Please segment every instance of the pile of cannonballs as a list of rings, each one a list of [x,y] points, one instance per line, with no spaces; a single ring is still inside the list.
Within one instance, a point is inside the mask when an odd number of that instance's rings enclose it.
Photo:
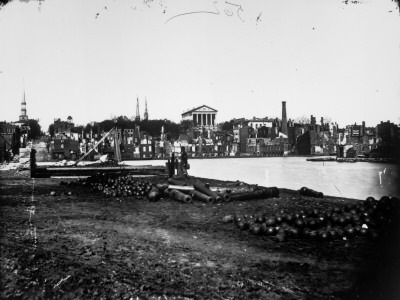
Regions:
[[[391,197],[384,196],[380,200],[376,200],[372,197],[368,197],[365,201],[359,201],[354,204],[349,204],[342,207],[332,207],[322,211],[318,209],[312,209],[305,211],[291,212],[287,212],[283,210],[273,215],[260,214],[256,215],[244,215],[236,214],[232,218],[237,227],[242,230],[247,230],[256,235],[275,236],[278,240],[283,241],[289,238],[300,238],[322,240],[348,239],[360,236],[369,237],[374,239],[386,234],[399,225],[400,217],[400,200],[395,197]]]
[[[97,191],[103,193],[107,196],[114,197],[131,197],[142,198],[147,196],[153,186],[147,181],[141,181],[135,180],[133,176],[129,175],[120,175],[118,176],[105,173],[100,173],[83,180],[78,180],[75,184],[91,187],[93,192]]]

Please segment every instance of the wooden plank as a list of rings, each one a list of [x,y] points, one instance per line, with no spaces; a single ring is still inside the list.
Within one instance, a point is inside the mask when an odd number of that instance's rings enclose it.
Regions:
[[[53,167],[41,168],[37,168],[37,170],[43,169],[50,170],[100,170],[129,170],[127,171],[134,170],[158,170],[166,172],[165,171],[165,167],[159,166],[123,166],[119,167]]]
[[[38,168],[31,170],[31,177],[36,178],[45,178],[57,176],[91,176],[97,173],[102,172],[118,174],[147,175],[166,175],[165,168],[161,167],[141,168],[124,168],[116,167],[94,168],[89,168],[81,167],[83,168],[75,167],[61,167],[59,168]]]
[[[89,177],[91,177],[86,175],[87,176],[50,176],[50,178],[61,179],[67,178],[71,179],[74,178],[81,179],[85,179]],[[146,178],[160,176],[158,175],[135,175],[135,177]]]

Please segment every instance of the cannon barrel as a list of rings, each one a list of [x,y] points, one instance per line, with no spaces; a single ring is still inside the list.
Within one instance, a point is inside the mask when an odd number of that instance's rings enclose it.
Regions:
[[[211,189],[202,183],[200,182],[195,182],[193,185],[194,189],[200,192],[209,196],[213,197],[216,202],[221,202],[223,199],[223,197],[222,197],[216,193],[212,191],[211,190]]]
[[[214,202],[214,198],[213,197],[200,192],[196,190],[192,190],[190,193],[191,196],[196,200],[208,203],[212,203]]]
[[[167,188],[162,191],[162,195],[165,197],[170,197],[170,192],[173,190],[169,188]]]
[[[181,202],[188,203],[192,202],[192,197],[181,192],[177,190],[174,189],[169,192],[169,197],[173,199],[177,200]]]
[[[300,195],[313,197],[318,198],[323,198],[324,196],[322,192],[319,192],[312,189],[310,189],[306,187],[302,187],[300,190]]]
[[[230,202],[231,200],[231,198],[229,194],[225,192],[216,192],[217,195],[221,197],[222,201],[226,202]]]
[[[266,188],[255,191],[242,193],[232,194],[230,194],[230,197],[231,201],[238,201],[247,200],[262,199],[275,197],[279,197],[279,189],[276,187],[269,187],[271,188]]]
[[[157,201],[161,198],[161,194],[160,189],[154,186],[153,186],[150,191],[148,195],[149,202],[150,201],[154,201],[153,202]]]
[[[166,184],[156,184],[156,187],[161,191],[163,191],[168,188],[168,185]]]

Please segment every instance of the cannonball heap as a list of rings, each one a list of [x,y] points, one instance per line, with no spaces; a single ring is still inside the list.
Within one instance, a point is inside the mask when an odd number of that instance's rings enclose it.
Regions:
[[[107,196],[114,197],[133,197],[141,198],[146,197],[149,193],[151,189],[152,185],[149,181],[141,181],[135,180],[133,176],[129,175],[115,175],[104,173],[99,173],[84,180],[78,180],[75,184],[84,186],[88,186],[92,188],[92,191],[98,191],[103,193]]]
[[[337,207],[332,207],[326,210],[312,209],[306,211],[290,212],[282,210],[274,215],[261,214],[255,215],[244,215],[236,214],[233,219],[237,227],[241,230],[249,230],[252,234],[257,235],[273,236],[282,242],[288,238],[298,238],[313,239],[322,241],[340,239],[348,239],[360,236],[369,237],[374,239],[384,235],[395,229],[399,225],[400,215],[400,202],[398,198],[384,196],[378,201],[372,197],[368,197],[365,201],[358,201],[357,203],[347,205],[343,208]]]

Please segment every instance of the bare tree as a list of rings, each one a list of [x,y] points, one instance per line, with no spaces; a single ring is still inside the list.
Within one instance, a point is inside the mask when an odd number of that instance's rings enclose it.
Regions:
[[[310,124],[310,118],[306,117],[308,116],[302,115],[294,119],[295,123],[298,123],[303,125],[308,124]]]
[[[331,124],[332,122],[332,118],[329,116],[326,115],[323,117],[325,125],[327,123]]]

